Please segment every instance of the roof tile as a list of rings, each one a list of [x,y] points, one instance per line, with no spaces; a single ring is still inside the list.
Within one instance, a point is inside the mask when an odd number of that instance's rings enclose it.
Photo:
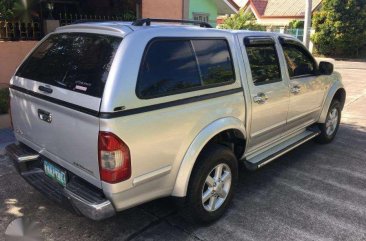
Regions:
[[[262,16],[271,17],[275,16],[277,17],[282,16],[286,17],[291,16],[304,16],[305,14],[305,1],[303,0],[251,0],[250,3],[256,9],[257,13],[261,15]],[[312,0],[312,10],[314,11],[318,6],[321,2],[323,0]]]

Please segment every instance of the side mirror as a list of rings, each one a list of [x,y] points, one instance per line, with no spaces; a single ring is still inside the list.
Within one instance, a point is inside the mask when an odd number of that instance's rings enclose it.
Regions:
[[[319,64],[319,74],[322,75],[331,75],[333,72],[334,68],[333,64],[329,62],[321,61]]]

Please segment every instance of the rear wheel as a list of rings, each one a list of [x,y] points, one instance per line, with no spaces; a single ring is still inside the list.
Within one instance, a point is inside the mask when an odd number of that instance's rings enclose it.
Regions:
[[[206,223],[215,221],[223,215],[229,205],[233,195],[233,190],[236,185],[238,174],[238,165],[236,157],[231,150],[227,147],[219,145],[213,145],[205,150],[200,156],[197,164],[194,169],[190,180],[190,184],[187,193],[188,211],[187,208],[185,216],[194,221]]]
[[[328,112],[325,123],[323,123],[319,124],[319,128],[321,132],[320,135],[315,140],[319,143],[326,144],[332,142],[334,138],[335,137],[339,127],[341,116],[341,106],[339,101],[337,100],[333,100],[328,111]]]

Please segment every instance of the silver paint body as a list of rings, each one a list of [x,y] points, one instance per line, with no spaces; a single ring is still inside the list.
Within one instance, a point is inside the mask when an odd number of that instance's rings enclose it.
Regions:
[[[185,197],[191,172],[198,155],[206,143],[216,134],[229,129],[235,129],[241,132],[246,140],[246,148],[243,158],[258,155],[313,123],[324,122],[331,100],[338,89],[343,87],[340,76],[337,72],[329,76],[319,76],[290,80],[281,46],[278,41],[279,34],[266,32],[232,31],[176,26],[163,26],[135,27],[125,23],[94,23],[73,25],[60,28],[55,32],[88,32],[119,36],[124,39],[118,49],[109,74],[102,99],[51,86],[54,92],[48,96],[97,111],[106,112],[114,112],[115,107],[124,106],[126,110],[212,93],[238,88],[242,88],[243,92],[220,97],[112,119],[103,119],[79,112],[11,89],[11,102],[13,121],[16,138],[41,154],[98,187],[102,189],[117,211],[122,210],[159,197],[170,196]],[[136,82],[143,53],[148,42],[155,37],[218,37],[228,39],[235,69],[236,81],[229,85],[145,100],[139,99],[135,93]],[[109,184],[100,180],[98,161],[98,131],[109,131],[120,137],[130,148],[132,164],[132,175],[130,179],[116,184]],[[247,36],[269,36],[275,40],[282,71],[282,82],[258,86],[253,85],[250,68],[243,40]],[[14,76],[10,83],[38,93],[39,82]],[[39,108],[52,113],[52,123],[42,122],[36,114]],[[256,96],[263,92],[268,98],[265,103],[259,104],[253,101]],[[292,87],[300,85],[300,93],[292,93]]]

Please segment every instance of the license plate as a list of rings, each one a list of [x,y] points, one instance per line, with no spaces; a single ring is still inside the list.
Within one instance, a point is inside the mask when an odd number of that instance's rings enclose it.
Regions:
[[[67,175],[66,171],[61,169],[55,165],[45,160],[43,163],[44,163],[44,168],[45,174],[51,178],[56,181],[63,186],[66,186],[67,180]]]

